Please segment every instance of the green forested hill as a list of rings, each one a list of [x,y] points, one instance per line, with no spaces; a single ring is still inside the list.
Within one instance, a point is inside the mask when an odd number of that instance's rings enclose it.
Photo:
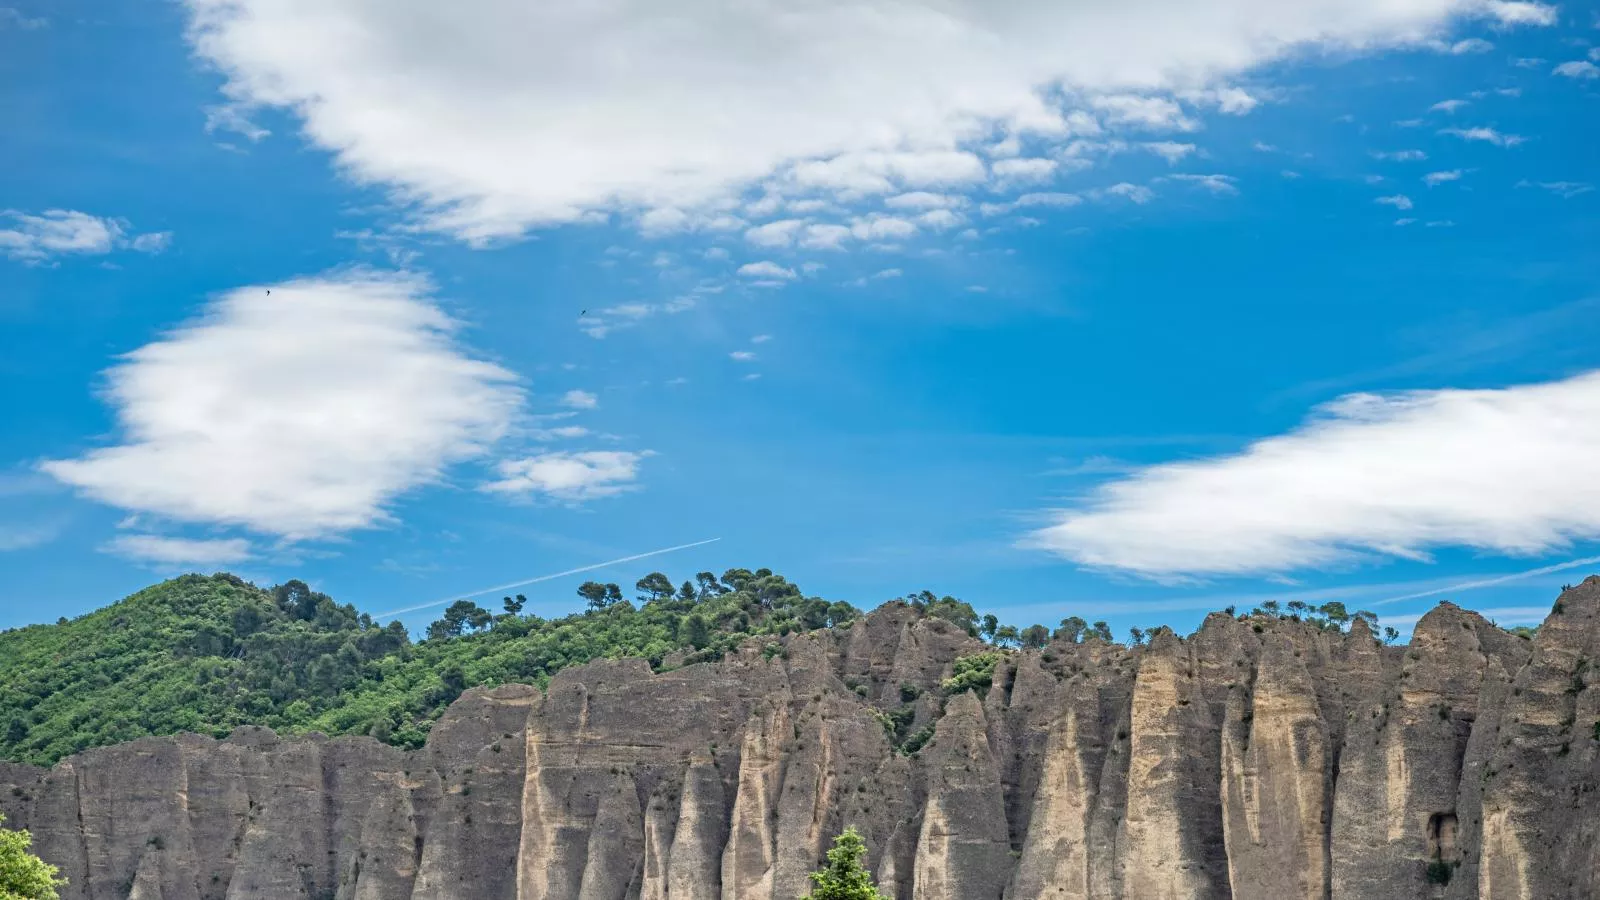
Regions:
[[[143,737],[191,731],[222,737],[241,724],[265,725],[281,732],[320,731],[330,734],[365,734],[401,746],[420,747],[437,716],[468,687],[516,682],[544,685],[557,670],[597,658],[632,656],[678,664],[716,658],[747,638],[846,625],[861,613],[852,605],[806,597],[798,587],[768,570],[730,569],[718,577],[706,571],[677,587],[662,573],[650,573],[635,584],[637,603],[625,599],[619,585],[587,582],[578,589],[589,609],[557,620],[522,614],[524,597],[505,597],[500,613],[460,600],[427,629],[427,640],[413,641],[399,622],[382,625],[295,580],[266,590],[227,574],[185,576],[153,586],[79,619],[0,632],[0,758],[46,765],[84,749]],[[924,591],[903,599],[922,614],[946,619],[1000,647],[1042,647],[1051,638],[1112,641],[1107,625],[1069,617],[1056,629],[1002,625],[991,614],[979,618],[968,603]],[[1371,612],[1348,613],[1338,601],[1319,607],[1268,602],[1248,615],[1292,618],[1326,629],[1340,629],[1353,618],[1377,621]],[[1147,631],[1134,627],[1130,639],[1140,643]]]
[[[504,612],[493,614],[468,602],[457,603],[429,629],[429,639],[413,643],[399,622],[385,626],[295,581],[267,590],[230,575],[185,576],[154,586],[79,619],[0,632],[0,758],[46,765],[79,750],[149,735],[192,731],[222,736],[239,724],[259,724],[285,731],[318,730],[333,734],[364,733],[405,746],[419,746],[435,718],[467,687],[516,681],[540,684],[565,666],[604,656],[642,656],[657,662],[677,650],[693,659],[714,657],[751,635],[842,625],[860,613],[852,606],[804,597],[797,587],[767,570],[733,569],[717,578],[706,572],[677,589],[657,572],[638,582],[640,606],[623,599],[619,586],[588,583],[580,590],[591,606],[586,612],[551,621],[520,614],[522,598],[508,598]]]

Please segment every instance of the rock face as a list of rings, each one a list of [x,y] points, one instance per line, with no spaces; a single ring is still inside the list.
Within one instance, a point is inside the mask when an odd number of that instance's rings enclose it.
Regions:
[[[0,762],[0,813],[34,832],[37,851],[71,878],[63,900],[796,900],[837,832],[854,824],[868,841],[870,867],[895,900],[1393,900],[1551,900],[1600,897],[1600,577],[1565,592],[1534,641],[1513,636],[1448,603],[1421,619],[1409,647],[1382,647],[1360,622],[1347,635],[1322,632],[1298,622],[1213,615],[1187,640],[1162,631],[1145,647],[1060,642],[1003,659],[986,694],[941,695],[954,659],[984,648],[948,624],[891,604],[843,632],[791,636],[778,654],[754,645],[719,662],[654,674],[642,660],[605,661],[561,672],[544,693],[522,685],[467,692],[436,727],[426,748],[409,754],[366,739],[286,738],[247,728],[222,741],[184,735],[83,752],[46,771]]]

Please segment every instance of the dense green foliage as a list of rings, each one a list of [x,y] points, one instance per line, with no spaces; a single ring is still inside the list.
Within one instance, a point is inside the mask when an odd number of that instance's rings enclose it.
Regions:
[[[240,724],[257,724],[288,732],[364,733],[401,746],[419,747],[436,717],[468,686],[521,682],[542,685],[559,669],[601,657],[643,656],[659,666],[676,652],[684,663],[716,658],[749,637],[842,625],[860,614],[853,606],[805,597],[797,587],[768,570],[731,569],[719,578],[706,573],[676,592],[659,572],[640,580],[640,607],[624,600],[617,585],[585,584],[579,592],[590,600],[587,612],[550,620],[521,615],[522,598],[506,598],[505,613],[494,615],[464,600],[427,629],[431,639],[415,644],[397,622],[384,627],[296,581],[265,591],[230,575],[185,576],[150,588],[80,619],[0,633],[0,757],[47,765],[76,751],[148,735],[192,731],[221,737]]]
[[[147,736],[191,731],[222,737],[239,725],[263,725],[285,733],[365,734],[404,747],[420,747],[436,719],[466,688],[516,682],[544,686],[558,670],[598,658],[643,657],[659,668],[715,659],[752,637],[770,636],[763,653],[781,653],[780,635],[847,624],[861,612],[847,603],[818,600],[769,570],[731,569],[718,576],[703,571],[675,588],[669,577],[655,571],[638,580],[631,602],[618,585],[586,582],[577,589],[585,611],[552,620],[524,614],[525,596],[505,597],[498,613],[464,599],[451,604],[416,643],[400,623],[382,624],[295,581],[264,590],[231,575],[188,575],[154,586],[79,619],[0,632],[0,758],[48,765],[77,751]],[[1052,632],[1040,624],[1017,629],[952,597],[921,590],[900,600],[925,617],[941,619],[996,648],[958,658],[942,692],[988,692],[996,665],[1007,650],[1041,648],[1049,641],[1112,641],[1108,625],[1070,615]],[[1371,612],[1348,613],[1337,601],[1318,607],[1270,602],[1246,616],[1297,619],[1326,630],[1339,630],[1357,618],[1377,625]],[[903,752],[914,753],[932,736],[929,726],[911,733],[912,709],[878,712],[892,743]],[[915,700],[916,686],[902,685],[902,701]],[[1131,629],[1134,645],[1146,640],[1144,629]]]
[[[14,831],[0,827],[0,896],[0,900],[59,900],[57,888],[65,884],[65,880],[58,877],[58,870],[30,853],[31,837],[27,831]],[[0,816],[0,826],[4,824],[4,817]]]
[[[890,900],[876,886],[862,861],[866,853],[864,842],[854,827],[849,827],[837,837],[827,855],[828,863],[823,869],[809,875],[815,886],[803,900]]]
[[[997,651],[987,651],[960,657],[954,660],[951,677],[944,680],[941,686],[945,693],[951,695],[970,690],[976,691],[981,696],[985,695],[992,684],[994,671],[1003,654]]]

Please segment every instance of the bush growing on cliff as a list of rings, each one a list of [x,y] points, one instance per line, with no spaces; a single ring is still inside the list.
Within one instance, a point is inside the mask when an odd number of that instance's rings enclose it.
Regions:
[[[981,696],[985,695],[992,684],[994,670],[1003,655],[997,651],[987,651],[957,658],[952,667],[952,676],[941,683],[941,687],[947,695],[954,695],[969,690],[976,691]]]
[[[826,867],[809,875],[814,884],[813,891],[801,900],[891,900],[879,890],[862,862],[867,852],[864,842],[854,827],[849,827],[837,837],[827,855],[828,863]]]
[[[59,900],[58,888],[65,885],[66,881],[58,877],[58,870],[30,853],[31,837],[27,831],[16,831],[0,828],[0,900]],[[4,817],[0,816],[0,826],[4,824]]]

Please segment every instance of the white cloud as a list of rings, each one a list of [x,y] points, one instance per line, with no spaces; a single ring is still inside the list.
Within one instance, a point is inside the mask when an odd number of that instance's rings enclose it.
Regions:
[[[694,210],[718,210],[768,185],[811,188],[839,195],[886,194],[939,184],[974,185],[993,177],[976,150],[1017,138],[1043,147],[1110,127],[1184,131],[1199,124],[1179,103],[1238,115],[1258,103],[1255,93],[1232,84],[1268,64],[1315,50],[1358,51],[1427,44],[1460,19],[1486,16],[1508,24],[1540,24],[1554,17],[1548,7],[1469,0],[1163,0],[1117,6],[1032,0],[1003,4],[973,0],[871,4],[833,0],[804,5],[488,0],[448,9],[419,0],[186,0],[195,52],[225,75],[223,96],[240,107],[285,110],[300,120],[300,131],[360,182],[388,186],[423,225],[476,243],[516,235],[528,228],[615,214],[659,227]]]
[[[1396,226],[1407,226],[1415,223],[1417,220],[1411,217],[1403,217],[1395,220],[1393,224]]]
[[[247,540],[237,538],[225,539],[187,539],[145,534],[118,535],[103,546],[103,550],[132,560],[169,566],[195,566],[206,567],[226,565],[241,562],[252,558],[252,548]]]
[[[1260,99],[1248,92],[1235,86],[1199,91],[1181,91],[1178,96],[1187,102],[1202,106],[1214,106],[1223,114],[1240,116],[1248,114],[1260,104]]]
[[[1410,198],[1404,195],[1394,195],[1376,198],[1374,202],[1378,204],[1389,205],[1403,211],[1412,209],[1414,205]]]
[[[1353,394],[1328,405],[1292,433],[1260,440],[1234,455],[1154,466],[1100,486],[1081,507],[1060,512],[1055,525],[1034,533],[1030,543],[1088,565],[1124,570],[1155,578],[1283,572],[1341,564],[1369,557],[1425,558],[1432,549],[1455,546],[1507,554],[1537,554],[1600,537],[1600,458],[1592,450],[1600,441],[1600,372],[1559,381],[1491,390],[1431,390],[1391,395]]]
[[[753,361],[757,358],[757,354],[751,351],[732,351],[729,355],[734,361],[745,362]]]
[[[1545,64],[1546,60],[1542,58],[1533,57],[1535,58],[1519,58],[1513,59],[1512,64],[1519,68],[1524,68],[1528,69],[1537,68]]]
[[[1146,204],[1154,198],[1154,193],[1149,187],[1123,182],[1104,189],[1104,194],[1114,196],[1122,197],[1136,204]]]
[[[1059,164],[1055,160],[1043,158],[1012,158],[995,161],[991,166],[991,171],[1003,183],[1030,182],[1041,182],[1050,180],[1054,175]]]
[[[760,344],[768,342],[772,340],[773,336],[769,334],[759,334],[751,337],[751,343],[756,344]]]
[[[959,208],[968,204],[966,198],[957,195],[933,193],[922,191],[901,194],[888,198],[884,202],[889,208],[916,210]]]
[[[1424,151],[1412,149],[1398,151],[1382,152],[1375,152],[1371,155],[1377,159],[1388,161],[1421,161],[1427,159],[1427,155]]]
[[[103,255],[120,248],[130,248],[139,252],[158,253],[169,244],[171,235],[167,232],[126,236],[126,221],[104,218],[73,210],[51,209],[35,215],[9,209],[0,213],[0,222],[10,220],[11,228],[0,228],[0,252],[13,259],[29,263],[38,263],[60,255]]]
[[[844,242],[852,238],[852,229],[846,226],[835,224],[817,224],[807,226],[804,236],[800,242],[801,246],[810,249],[842,249]]]
[[[22,30],[35,30],[49,27],[49,20],[42,17],[28,17],[19,10],[9,7],[0,7],[0,30],[9,27],[15,27]]]
[[[1176,164],[1189,154],[1195,152],[1196,148],[1194,144],[1163,141],[1161,142],[1147,142],[1142,144],[1143,148],[1163,158],[1170,164]]]
[[[1494,44],[1481,38],[1470,38],[1452,43],[1440,42],[1439,49],[1444,52],[1454,55],[1461,55],[1485,53],[1494,49]]]
[[[1119,94],[1095,98],[1090,104],[1093,108],[1104,115],[1111,124],[1149,130],[1190,131],[1198,130],[1199,124],[1185,115],[1183,109],[1176,101],[1162,97],[1127,94]]]
[[[1600,68],[1590,61],[1568,61],[1560,64],[1553,69],[1553,74],[1570,78],[1584,80],[1590,80],[1600,78]]]
[[[1165,176],[1174,180],[1185,182],[1219,195],[1237,194],[1238,190],[1234,183],[1236,179],[1231,176],[1218,174],[1203,175],[1199,174],[1176,174],[1171,176]]]
[[[1470,101],[1462,99],[1449,99],[1433,104],[1429,109],[1433,111],[1439,111],[1452,114],[1470,104]]]
[[[1558,21],[1558,10],[1556,6],[1534,2],[1501,2],[1501,0],[1491,0],[1486,7],[1489,14],[1504,25],[1552,26]]]
[[[986,216],[998,215],[1018,209],[1034,207],[1052,207],[1063,208],[1075,206],[1082,202],[1082,198],[1077,194],[1058,192],[1035,192],[1022,195],[1007,203],[986,203],[981,205],[980,212]]]
[[[422,277],[401,273],[354,271],[275,284],[235,289],[209,302],[202,316],[127,355],[107,372],[105,397],[116,413],[122,442],[71,459],[45,462],[42,470],[97,500],[120,508],[186,521],[238,526],[291,539],[312,538],[383,522],[388,502],[408,489],[439,480],[448,464],[478,456],[507,431],[523,400],[512,372],[468,355],[452,338],[458,325],[429,300],[430,287]]]
[[[1441,171],[1429,173],[1423,177],[1423,181],[1430,187],[1443,183],[1457,181],[1461,179],[1464,174],[1463,170],[1457,169],[1455,170]]]
[[[640,462],[650,454],[646,452],[611,451],[584,451],[580,452],[552,452],[521,459],[505,460],[497,465],[499,480],[484,485],[482,489],[489,492],[524,497],[542,495],[568,502],[578,502],[620,494],[635,487]]]
[[[0,522],[0,552],[14,552],[33,548],[53,541],[62,532],[63,523],[53,522],[18,525]]]
[[[1474,127],[1470,128],[1451,128],[1443,129],[1440,133],[1457,137],[1469,141],[1485,142],[1504,147],[1513,147],[1525,142],[1526,138],[1518,135],[1501,133],[1490,127]]]
[[[964,223],[964,217],[948,209],[932,209],[918,215],[915,219],[915,225],[939,231],[947,230],[958,226]]]
[[[916,234],[917,228],[914,223],[903,218],[873,214],[869,216],[856,218],[852,223],[851,232],[857,239],[882,241],[907,238]]]
[[[1538,182],[1537,186],[1561,197],[1566,200],[1594,190],[1594,185],[1584,182],[1560,181],[1553,182]],[[1524,181],[1518,184],[1519,187],[1530,186],[1534,183]]]
[[[138,252],[153,254],[161,253],[171,245],[172,232],[154,232],[137,235],[129,244],[130,248]]]
[[[561,426],[556,428],[546,429],[534,429],[529,436],[534,440],[544,442],[559,440],[567,440],[579,438],[589,435],[589,429],[582,426]]]
[[[756,246],[770,247],[786,247],[794,242],[796,233],[805,226],[805,221],[798,219],[787,219],[767,223],[750,229],[745,232],[745,239]]]
[[[753,278],[776,279],[793,279],[797,276],[793,269],[786,268],[772,261],[760,261],[742,265],[737,271],[739,275]]]
[[[721,261],[729,259],[731,255],[729,251],[725,248],[719,247],[713,247],[708,249],[702,254],[705,259],[715,261]]]
[[[903,271],[898,268],[888,268],[876,272],[872,277],[879,280],[897,278],[903,276]]]
[[[571,409],[580,410],[594,409],[598,407],[598,399],[595,394],[582,390],[574,389],[565,393],[561,399],[560,404]]]
[[[206,107],[205,131],[209,134],[220,132],[237,133],[252,142],[257,142],[271,135],[270,131],[258,125],[249,118],[249,110],[237,103],[226,103]]]

